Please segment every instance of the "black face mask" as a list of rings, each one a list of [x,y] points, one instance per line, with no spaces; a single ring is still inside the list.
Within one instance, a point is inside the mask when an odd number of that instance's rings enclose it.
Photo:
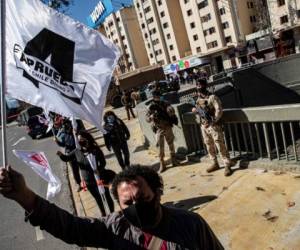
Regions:
[[[133,225],[142,229],[152,229],[157,223],[156,218],[157,220],[158,213],[159,211],[156,202],[156,197],[154,197],[151,201],[147,202],[143,201],[139,201],[123,210],[123,213],[127,220]]]

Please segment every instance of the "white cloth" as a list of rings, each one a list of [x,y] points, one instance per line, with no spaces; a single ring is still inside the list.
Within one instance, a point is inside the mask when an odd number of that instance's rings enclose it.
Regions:
[[[61,182],[59,178],[53,173],[48,161],[44,152],[33,151],[17,150],[13,150],[13,153],[20,159],[24,162],[36,173],[42,178],[46,181],[48,182],[48,186],[46,198],[48,199],[53,198],[56,194],[60,192],[61,188]]]
[[[7,5],[6,22],[7,32],[6,42],[7,62],[7,93],[13,97],[43,108],[44,110],[56,112],[64,116],[77,118],[85,120],[93,124],[102,130],[101,121],[107,92],[113,71],[117,63],[120,54],[117,47],[97,31],[90,29],[86,26],[42,4],[40,0],[8,0]]]

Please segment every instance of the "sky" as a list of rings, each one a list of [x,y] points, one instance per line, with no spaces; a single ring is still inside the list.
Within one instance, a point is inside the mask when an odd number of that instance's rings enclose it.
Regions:
[[[68,15],[72,17],[72,18],[85,24],[87,24],[86,19],[92,11],[99,1],[100,0],[73,0],[74,3],[71,5],[66,13]]]

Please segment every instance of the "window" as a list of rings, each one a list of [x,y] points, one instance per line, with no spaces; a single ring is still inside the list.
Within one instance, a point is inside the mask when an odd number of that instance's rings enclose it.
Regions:
[[[209,34],[212,34],[216,32],[216,31],[215,27],[212,27],[208,29],[203,31],[205,37],[206,36]]]
[[[155,55],[159,55],[162,54],[162,50],[160,49],[156,51],[155,50]]]
[[[224,15],[226,12],[225,13],[225,8],[223,7],[219,9],[220,15]]]
[[[150,54],[150,58],[153,58],[153,54],[151,52]]]
[[[283,24],[288,22],[288,17],[289,16],[285,15],[281,17],[280,18],[280,23]]]
[[[247,1],[247,5],[248,9],[250,9],[254,8],[254,5],[252,1],[248,2]]]
[[[147,42],[147,47],[150,48],[150,44],[148,43]]]
[[[187,15],[190,16],[192,15],[192,10],[191,9],[187,11]]]
[[[229,28],[229,23],[228,22],[224,22],[223,24],[222,22],[222,28],[225,29]]]
[[[126,50],[128,46],[125,44],[124,47]]]
[[[184,0],[184,2],[186,5],[189,1],[190,0]]]
[[[143,16],[142,13],[139,13],[140,18],[144,17]]]
[[[140,8],[140,6],[138,2],[136,4],[137,8]]]
[[[232,41],[232,40],[231,36],[229,36],[225,37],[226,44],[227,43],[231,43]]]
[[[211,20],[211,16],[209,12],[207,15],[203,16],[200,18],[202,23],[207,22],[210,20]]]
[[[161,17],[164,17],[165,16],[165,12],[163,10],[160,14]]]
[[[165,61],[163,60],[159,61],[158,62],[159,65],[164,65],[165,63]]]
[[[198,9],[201,9],[206,7],[207,5],[208,7],[208,0],[205,0],[199,3],[198,4]]]
[[[296,11],[297,15],[297,18],[300,18],[300,10],[298,10]]]
[[[148,34],[146,33],[145,32],[144,36],[147,40],[148,37]]]
[[[145,24],[143,22],[141,25],[142,29],[146,28],[145,27]]]
[[[147,13],[151,11],[151,7],[149,6],[145,8],[144,12]]]
[[[163,4],[162,3],[161,0],[158,0],[157,2],[159,6]]]
[[[173,45],[170,45],[169,48],[171,50],[175,49],[174,48]]]
[[[198,35],[196,34],[197,35],[193,35],[193,40],[196,41],[198,40]]]
[[[153,28],[153,29],[149,31],[150,35],[157,33],[156,32],[156,28]]]
[[[125,40],[125,36],[123,34],[121,37],[122,40]]]
[[[120,18],[118,16],[116,19],[117,22],[120,22]]]
[[[195,23],[193,22],[191,23],[190,24],[191,29],[195,28]]]
[[[197,53],[200,53],[201,51],[201,47],[200,46],[196,48]]]
[[[163,28],[167,28],[168,27],[168,23],[164,23],[163,26]]]
[[[278,7],[279,6],[285,5],[285,0],[277,0]]]
[[[153,45],[159,44],[159,39],[158,38],[153,41]]]
[[[172,56],[172,61],[176,61],[177,60],[176,56]]]
[[[169,34],[166,35],[167,39],[171,39],[171,35]]]
[[[255,21],[256,23],[256,16],[250,16],[250,22],[254,23]]]
[[[216,32],[215,27],[212,27],[208,29],[210,35],[211,34],[212,34]]]
[[[152,16],[151,18],[147,19],[147,24],[149,24],[153,22],[154,20]]]
[[[207,46],[208,49],[214,48],[218,46],[218,45],[217,41],[215,41],[208,43]]]

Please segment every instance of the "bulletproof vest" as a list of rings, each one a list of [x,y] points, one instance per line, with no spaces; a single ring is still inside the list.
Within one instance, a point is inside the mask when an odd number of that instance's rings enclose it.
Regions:
[[[168,114],[167,109],[167,105],[165,102],[161,101],[157,103],[153,101],[150,105],[149,108],[151,114],[154,114],[154,123],[158,123],[161,121],[163,121],[169,123],[170,125],[172,124],[170,120],[170,116]]]

